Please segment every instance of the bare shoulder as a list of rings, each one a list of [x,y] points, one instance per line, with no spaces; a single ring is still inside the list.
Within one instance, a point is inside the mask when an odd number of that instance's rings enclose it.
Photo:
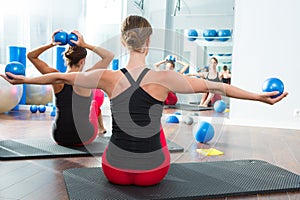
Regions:
[[[174,76],[179,76],[180,74],[171,70],[165,70],[157,71],[151,70],[149,71],[150,73],[148,77],[149,80],[158,81],[165,81],[171,79],[176,77]]]
[[[162,77],[165,76],[171,76],[175,74],[179,74],[179,73],[172,70],[162,70],[158,71],[150,70],[153,75],[155,75],[159,77],[162,76]]]
[[[101,74],[101,78],[108,79],[108,80],[117,79],[121,76],[122,72],[119,70],[113,70],[105,69],[101,69],[100,76]]]

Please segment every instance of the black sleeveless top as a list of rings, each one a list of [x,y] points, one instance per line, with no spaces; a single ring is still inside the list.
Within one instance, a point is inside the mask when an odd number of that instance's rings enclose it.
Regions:
[[[53,124],[53,131],[52,129],[54,140],[58,143],[64,145],[69,145],[80,144],[90,139],[94,134],[94,129],[93,125],[89,122],[90,104],[91,106],[92,95],[88,97],[84,97],[77,94],[73,91],[73,86],[65,84],[61,92],[55,94],[57,111],[56,118]]]
[[[217,76],[216,77],[212,79],[208,77],[209,75],[209,73],[207,73],[206,80],[212,81],[215,82],[221,82],[220,77],[219,79],[219,74],[217,71]]]
[[[231,78],[222,78],[223,83],[230,84],[231,80]]]
[[[112,134],[106,154],[106,158],[111,165],[118,168],[125,169],[143,170],[152,169],[160,165],[164,161],[164,157],[160,140],[160,130],[161,118],[163,110],[163,102],[156,99],[147,93],[144,89],[140,87],[140,82],[149,70],[147,68],[143,70],[136,82],[132,77],[127,70],[124,68],[121,70],[131,84],[132,85],[115,98],[111,99],[112,125]]]

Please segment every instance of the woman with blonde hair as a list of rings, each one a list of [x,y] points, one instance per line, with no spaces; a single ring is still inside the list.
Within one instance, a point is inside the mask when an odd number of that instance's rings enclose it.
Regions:
[[[81,72],[64,74],[56,73],[48,74],[38,77],[30,78],[22,76],[17,76],[7,73],[7,75],[12,76],[12,80],[3,75],[0,75],[12,84],[31,83],[37,84],[60,83],[65,83],[82,87],[91,88],[100,88],[104,90],[110,99],[111,103],[112,119],[112,135],[109,143],[102,157],[102,168],[105,175],[110,182],[123,185],[131,185],[148,186],[157,184],[167,175],[170,165],[170,156],[163,131],[161,131],[161,119],[163,111],[163,103],[167,97],[170,91],[181,93],[215,92],[235,98],[259,101],[270,104],[274,104],[284,98],[288,93],[284,93],[277,98],[270,98],[279,92],[271,92],[258,94],[246,91],[231,85],[194,78],[182,75],[171,70],[157,71],[151,70],[146,67],[146,57],[149,53],[150,37],[152,33],[152,29],[150,24],[144,17],[132,15],[127,17],[123,22],[121,30],[122,38],[122,44],[127,48],[129,56],[127,65],[123,68],[117,71],[109,70],[95,70],[88,72]]]

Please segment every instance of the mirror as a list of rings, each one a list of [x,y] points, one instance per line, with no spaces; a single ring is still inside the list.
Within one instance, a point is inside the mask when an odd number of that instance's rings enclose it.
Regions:
[[[205,72],[208,67],[210,58],[214,57],[219,61],[216,69],[218,73],[223,73],[223,68],[226,64],[231,76],[232,66],[233,33],[234,21],[234,0],[227,1],[217,0],[206,0],[202,1],[192,0],[188,0],[182,1],[178,0],[175,9],[173,16],[173,27],[177,30],[175,31],[185,36],[180,40],[175,39],[176,52],[179,52],[183,59],[190,64],[189,73]],[[192,95],[183,95],[179,94],[182,103],[186,103],[199,104],[202,94]],[[229,99],[226,97],[222,97],[229,107]]]

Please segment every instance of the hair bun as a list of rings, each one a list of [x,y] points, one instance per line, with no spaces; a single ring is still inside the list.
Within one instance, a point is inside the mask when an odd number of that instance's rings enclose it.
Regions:
[[[127,35],[126,39],[125,43],[126,42],[129,49],[136,50],[140,50],[142,45],[140,39],[138,37],[137,33],[135,31],[131,30],[130,30],[128,32],[127,30]]]

